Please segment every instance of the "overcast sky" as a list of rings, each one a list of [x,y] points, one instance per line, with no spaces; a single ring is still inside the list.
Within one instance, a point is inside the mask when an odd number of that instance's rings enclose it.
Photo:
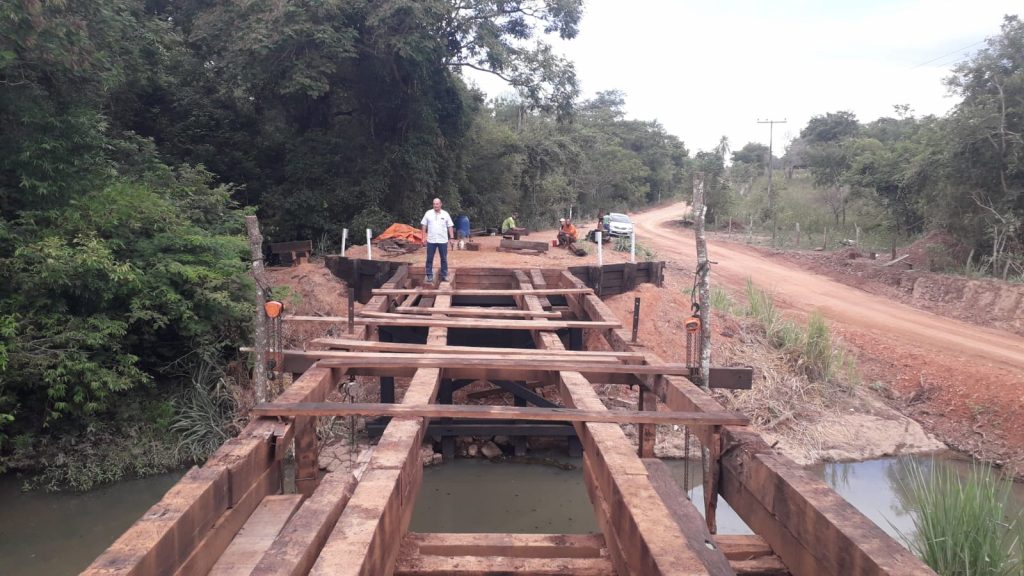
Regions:
[[[644,120],[657,119],[693,152],[713,148],[724,134],[736,150],[751,141],[768,143],[769,127],[755,123],[760,119],[787,119],[788,123],[775,126],[775,149],[778,156],[812,116],[840,110],[853,111],[862,122],[893,115],[894,104],[909,104],[917,115],[946,113],[954,103],[942,82],[956,63],[983,46],[983,39],[998,34],[1004,14],[1023,13],[1021,0],[889,0],[804,1],[706,0],[699,2],[664,0],[587,0],[578,38],[568,42],[551,42],[575,64],[585,99],[602,90],[617,89],[625,91],[627,116]],[[508,89],[500,81],[474,74],[471,78],[493,97]]]

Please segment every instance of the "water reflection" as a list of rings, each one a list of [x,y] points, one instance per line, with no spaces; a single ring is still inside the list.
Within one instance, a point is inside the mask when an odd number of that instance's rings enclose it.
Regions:
[[[0,574],[7,576],[49,576],[79,573],[165,493],[181,477],[183,471],[144,479],[126,481],[85,493],[21,493],[21,481],[11,475],[0,479]]]

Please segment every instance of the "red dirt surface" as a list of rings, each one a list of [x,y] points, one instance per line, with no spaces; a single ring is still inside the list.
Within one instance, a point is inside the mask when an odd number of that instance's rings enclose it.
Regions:
[[[723,285],[734,294],[741,294],[749,277],[756,285],[774,293],[778,307],[800,318],[817,311],[826,317],[835,332],[858,351],[859,367],[867,385],[886,392],[891,402],[949,445],[992,462],[1005,465],[1015,473],[1024,472],[1024,400],[1020,394],[1024,383],[1024,339],[1010,332],[974,325],[914,308],[887,298],[872,294],[808,270],[777,255],[741,244],[712,240],[709,244],[713,284]],[[685,204],[675,204],[634,216],[640,241],[653,247],[670,268],[693,269],[695,249],[692,233],[671,224],[682,216]]]

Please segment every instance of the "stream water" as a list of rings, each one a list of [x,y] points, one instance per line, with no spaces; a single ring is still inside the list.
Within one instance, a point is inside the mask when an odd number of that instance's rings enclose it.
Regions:
[[[559,459],[562,463],[574,465],[573,469],[538,464],[504,463],[460,459],[447,465],[425,469],[423,486],[412,518],[411,530],[423,532],[453,532],[587,533],[599,530],[583,484],[579,460]],[[181,472],[146,479],[128,481],[84,494],[21,493],[18,479],[11,477],[0,478],[0,576],[30,576],[76,574],[85,567],[144,512],[180,477]],[[820,465],[809,469],[890,534],[896,535],[896,529],[908,534],[913,530],[912,519],[899,479],[905,474],[906,461],[897,459],[881,459],[864,462]],[[699,462],[689,465],[689,482],[685,482],[683,461],[666,461],[681,486],[689,487],[689,493],[697,508],[702,511]],[[751,532],[723,500],[717,509],[720,534]],[[1024,485],[1015,483],[1011,500],[1012,514],[1024,508]],[[940,459],[933,461],[966,475],[971,465],[956,460]],[[924,465],[933,465],[930,456],[917,460]]]

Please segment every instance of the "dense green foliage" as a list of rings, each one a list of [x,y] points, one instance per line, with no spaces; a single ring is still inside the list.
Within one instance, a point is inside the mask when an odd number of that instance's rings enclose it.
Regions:
[[[219,388],[190,383],[188,374],[207,361],[218,365],[247,338],[249,315],[241,216],[258,209],[268,240],[312,239],[325,248],[337,244],[342,228],[379,230],[394,221],[415,222],[435,195],[479,225],[495,225],[513,209],[529,224],[549,224],[572,208],[576,214],[626,209],[682,193],[690,167],[685,146],[656,123],[624,119],[622,93],[611,91],[580,103],[573,65],[553,53],[543,36],[575,37],[582,13],[581,0],[467,0],[349,0],[225,3],[126,0],[65,2],[22,1],[0,5],[0,241],[0,457],[0,467],[33,465],[33,455],[112,437],[145,443],[182,436],[185,455],[199,458],[231,428],[230,403]],[[160,467],[90,456],[92,463],[40,459],[57,470],[45,482],[80,486]],[[466,68],[489,72],[509,80],[517,95],[491,103],[461,78]]]
[[[816,116],[801,130],[799,138],[791,143],[783,160],[785,180],[775,183],[783,195],[777,213],[781,226],[790,231],[797,222],[820,233],[824,225],[832,228],[835,238],[851,238],[854,224],[867,234],[908,236],[930,230],[946,230],[981,258],[982,267],[997,275],[1024,277],[1024,89],[1024,21],[1009,15],[1004,21],[1001,34],[988,40],[988,46],[956,67],[947,82],[952,94],[962,99],[946,117],[914,117],[907,105],[895,106],[896,116],[862,124],[852,113],[843,111]],[[762,222],[770,219],[763,196],[752,183],[763,171],[763,157],[755,144],[749,144],[740,152],[734,154],[730,177],[732,189],[753,196],[738,204],[732,214],[742,219],[751,216]],[[813,183],[813,193],[792,195],[786,203],[786,187],[801,189],[801,173]],[[830,222],[820,221],[796,203],[812,204],[828,214]]]

